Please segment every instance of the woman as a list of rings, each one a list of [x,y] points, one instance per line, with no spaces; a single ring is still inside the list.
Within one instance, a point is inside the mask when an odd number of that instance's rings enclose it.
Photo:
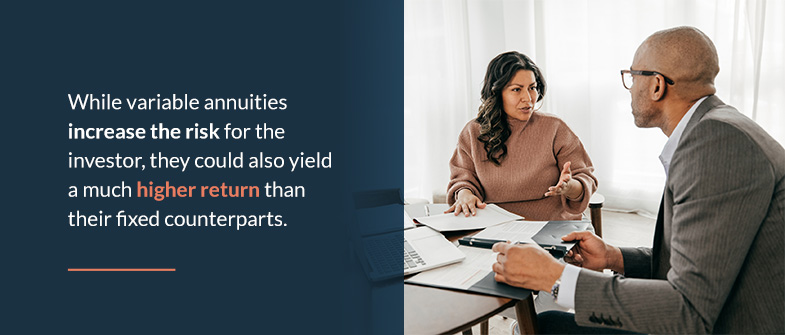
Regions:
[[[534,107],[545,96],[546,84],[541,72],[531,59],[520,53],[512,51],[498,55],[488,65],[481,94],[482,101],[477,118],[467,123],[459,136],[457,147],[450,161],[451,179],[448,188],[448,203],[452,205],[446,212],[462,213],[467,216],[476,214],[476,208],[485,208],[485,203],[494,203],[503,208],[531,220],[574,220],[580,218],[597,186],[597,180],[592,174],[593,169],[591,161],[578,138],[561,119],[553,115],[538,112]]]

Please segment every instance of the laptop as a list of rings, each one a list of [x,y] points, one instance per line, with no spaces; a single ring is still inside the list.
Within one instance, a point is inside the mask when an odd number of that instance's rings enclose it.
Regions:
[[[366,273],[370,280],[377,281],[403,276],[462,261],[466,257],[454,244],[449,241],[440,233],[428,227],[412,227],[401,230],[399,220],[385,220],[384,218],[400,217],[401,205],[389,205],[358,210],[357,217],[361,239],[360,258]]]

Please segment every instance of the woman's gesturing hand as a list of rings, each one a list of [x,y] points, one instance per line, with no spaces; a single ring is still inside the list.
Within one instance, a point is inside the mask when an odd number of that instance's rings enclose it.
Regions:
[[[551,186],[545,194],[546,197],[551,196],[556,196],[565,195],[569,199],[577,199],[583,192],[583,185],[577,180],[572,178],[571,168],[571,162],[567,161],[564,165],[559,180],[555,186]]]

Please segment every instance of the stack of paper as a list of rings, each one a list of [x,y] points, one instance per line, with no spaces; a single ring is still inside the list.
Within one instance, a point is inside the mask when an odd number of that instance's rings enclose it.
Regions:
[[[489,227],[472,236],[474,238],[502,241],[510,241],[514,243],[535,243],[532,237],[538,233],[548,222],[546,221],[517,221]]]
[[[438,287],[455,288],[467,290],[482,279],[492,272],[492,266],[496,261],[496,254],[487,249],[483,249],[467,247],[458,247],[467,257],[460,263],[426,271],[406,280],[406,282]]]
[[[457,215],[450,213],[435,215],[418,217],[414,218],[419,222],[441,232],[445,231],[472,230],[485,228],[502,223],[523,219],[523,217],[509,212],[494,204],[489,204],[483,209],[477,209],[476,215],[467,217],[462,214]]]
[[[568,251],[576,242],[561,242],[561,237],[571,232],[586,230],[591,223],[587,221],[514,221],[492,226],[474,235],[463,239],[482,240],[489,243],[483,243],[471,246],[460,246],[459,249],[467,256],[462,262],[423,272],[405,280],[406,283],[463,290],[480,293],[517,299],[524,299],[530,295],[532,291],[496,282],[492,268],[497,259],[496,254],[490,248],[493,243],[500,241],[511,241],[515,243],[537,243],[547,250],[562,254]],[[481,216],[482,209],[477,214]]]
[[[496,254],[489,249],[485,249],[462,246],[458,248],[467,256],[463,262],[423,272],[405,280],[406,283],[461,290],[486,294],[514,299],[526,299],[532,294],[530,290],[501,283],[495,281],[491,265],[496,262]]]

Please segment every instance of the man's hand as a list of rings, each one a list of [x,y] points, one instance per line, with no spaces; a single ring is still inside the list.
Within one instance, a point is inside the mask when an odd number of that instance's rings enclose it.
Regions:
[[[598,271],[605,269],[610,269],[618,272],[623,273],[624,269],[623,258],[619,248],[606,244],[601,238],[589,231],[583,231],[579,232],[573,232],[563,237],[562,241],[578,241],[577,245],[574,247],[565,255],[564,260],[568,263],[576,266]]]
[[[495,243],[492,250],[499,253],[497,256],[497,263],[494,263],[492,268],[495,273],[495,280],[509,285],[550,292],[554,283],[560,278],[565,265],[560,263],[545,250],[535,244],[529,244],[515,245],[505,242]]]
[[[449,213],[454,211],[456,216],[463,212],[467,218],[471,215],[476,215],[476,208],[483,209],[486,207],[486,204],[484,203],[468,189],[463,189],[459,191],[454,204],[443,213]]]

